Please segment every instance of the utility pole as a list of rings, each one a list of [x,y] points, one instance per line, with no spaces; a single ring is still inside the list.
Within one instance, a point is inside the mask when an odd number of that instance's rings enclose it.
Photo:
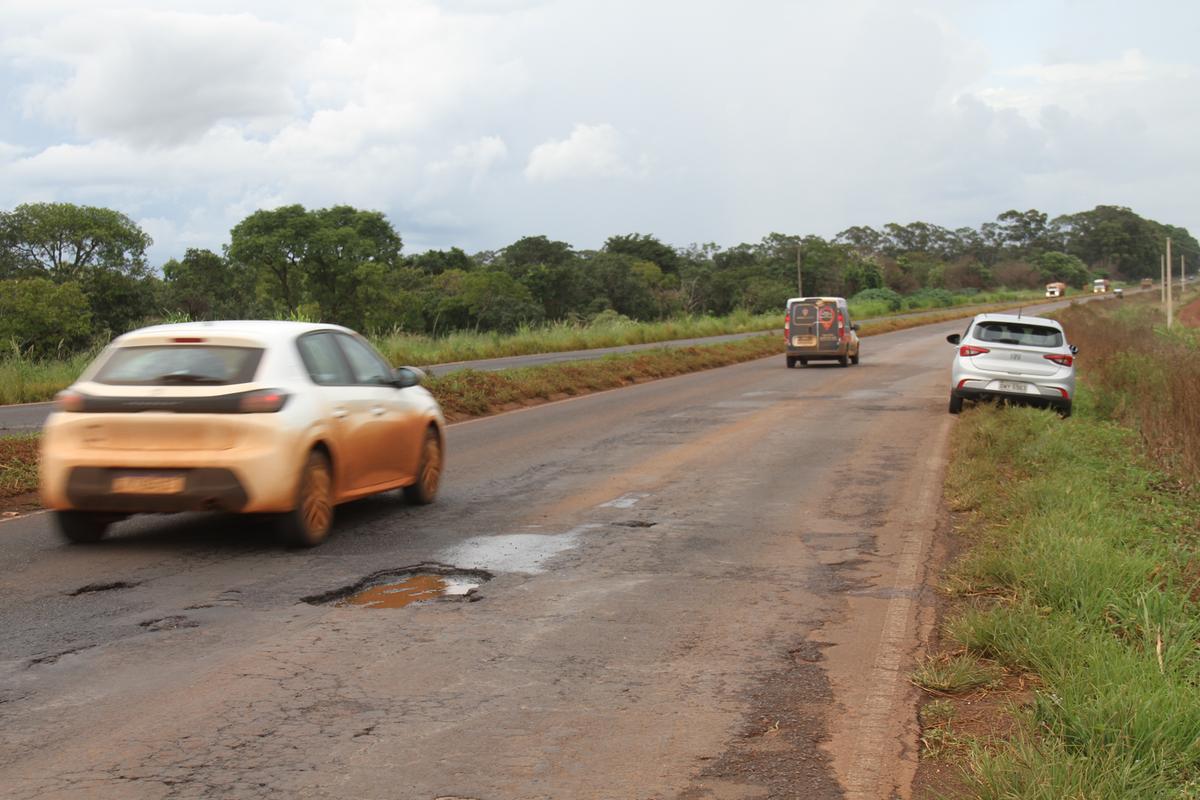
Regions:
[[[1166,312],[1167,314],[1167,326],[1169,330],[1173,325],[1173,317],[1172,300],[1173,292],[1170,286],[1171,278],[1170,264],[1171,258],[1171,241],[1169,237],[1166,240],[1166,249],[1165,262],[1167,266],[1166,282],[1167,286],[1166,294],[1167,302]]]
[[[1165,255],[1160,255],[1160,303],[1166,304],[1166,265]]]
[[[803,297],[802,260],[802,244],[798,241],[797,246],[796,266],[797,272],[798,296]]]

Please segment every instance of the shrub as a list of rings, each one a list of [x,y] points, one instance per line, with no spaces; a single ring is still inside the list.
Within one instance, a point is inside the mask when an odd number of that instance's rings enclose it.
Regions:
[[[73,352],[86,346],[93,334],[88,300],[78,284],[71,282],[57,284],[46,278],[25,278],[3,281],[0,293],[0,341],[10,343],[24,354],[41,357],[62,352]]]

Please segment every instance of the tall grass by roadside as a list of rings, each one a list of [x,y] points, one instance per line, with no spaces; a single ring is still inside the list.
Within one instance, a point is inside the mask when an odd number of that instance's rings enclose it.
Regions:
[[[0,437],[0,499],[13,497],[35,491],[38,485],[37,468],[37,451],[39,438],[38,434],[21,434]]]
[[[722,317],[703,316],[687,317],[651,322],[640,322],[615,314],[601,314],[590,322],[558,322],[534,327],[526,326],[511,334],[459,332],[436,338],[423,335],[396,332],[375,338],[375,345],[394,364],[422,365],[523,355],[603,348],[727,334],[768,331],[782,326],[782,310],[778,313],[754,315],[741,310]]]
[[[11,404],[49,400],[57,391],[69,386],[95,356],[99,350],[92,350],[87,352],[56,359],[40,359],[27,356],[18,352],[10,352],[0,355],[0,404]]]
[[[1081,378],[1096,389],[1097,412],[1106,418],[1115,419],[1139,430],[1146,448],[1166,467],[1191,481],[1200,481],[1200,331],[1178,324],[1168,331],[1156,294],[1114,303],[1074,305],[1054,315],[1066,328],[1069,339],[1081,349],[1077,367]]]
[[[965,759],[973,795],[987,800],[1087,798],[1091,800],[1142,800],[1195,797],[1200,781],[1200,542],[1195,523],[1200,506],[1195,497],[1173,488],[1139,451],[1136,433],[1097,416],[1096,393],[1085,389],[1076,396],[1076,413],[1069,421],[1032,409],[980,407],[962,417],[955,432],[946,493],[953,509],[965,515],[964,530],[975,539],[973,550],[952,570],[949,585],[962,600],[960,611],[946,626],[947,635],[973,656],[1003,665],[1012,675],[1032,673],[1039,688],[1031,705],[1018,711],[1018,734],[1002,744],[976,742]]]

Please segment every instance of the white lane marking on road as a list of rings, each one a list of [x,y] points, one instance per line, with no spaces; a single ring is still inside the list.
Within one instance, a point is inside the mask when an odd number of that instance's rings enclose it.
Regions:
[[[597,508],[614,508],[625,509],[632,508],[641,500],[651,495],[645,493],[631,492],[623,495],[610,501],[600,504]]]
[[[943,421],[928,451],[937,456],[924,461],[916,502],[910,507],[905,524],[907,531],[890,589],[891,594],[880,635],[878,650],[866,684],[869,688],[862,700],[863,709],[853,758],[845,782],[846,800],[873,800],[896,795],[890,770],[885,768],[894,756],[887,744],[897,738],[892,723],[896,704],[909,687],[904,663],[906,648],[914,640],[915,609],[921,566],[925,561],[937,514],[947,439],[950,429],[949,421]]]

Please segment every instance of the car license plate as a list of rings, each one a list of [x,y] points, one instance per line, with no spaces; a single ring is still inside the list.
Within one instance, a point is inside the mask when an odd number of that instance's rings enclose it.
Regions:
[[[185,487],[185,478],[181,476],[159,476],[134,475],[113,477],[111,490],[116,493],[151,494],[174,494],[183,492]]]
[[[1018,382],[1000,381],[998,387],[1000,391],[1019,393],[1027,393],[1027,384]]]
[[[793,346],[798,347],[812,346],[816,344],[816,336],[794,336],[792,342]]]

